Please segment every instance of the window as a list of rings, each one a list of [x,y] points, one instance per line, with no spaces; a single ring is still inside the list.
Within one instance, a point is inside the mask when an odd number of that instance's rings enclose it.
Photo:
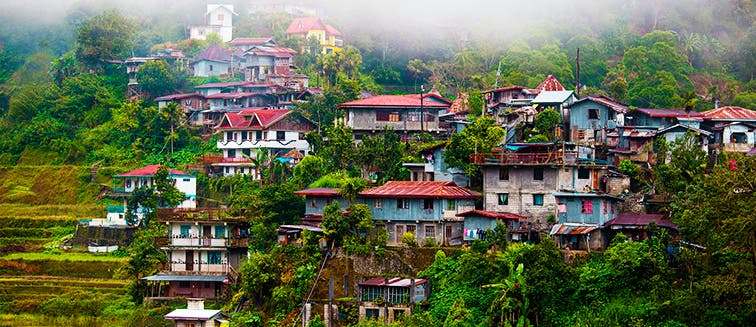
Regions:
[[[499,193],[498,196],[498,204],[501,205],[508,205],[508,193]]]
[[[225,238],[225,234],[226,230],[225,226],[215,226],[215,238]]]
[[[213,66],[211,63],[209,66],[209,71],[213,71]]]
[[[503,167],[499,168],[499,180],[509,180],[509,172],[508,167]]]
[[[382,208],[382,199],[375,199],[374,202],[374,208]]]
[[[578,171],[578,179],[589,179],[590,175],[590,170],[585,168],[579,168]]]
[[[453,199],[448,199],[447,202],[447,210],[456,210],[456,201]]]
[[[544,202],[544,194],[533,194],[533,205],[536,206],[543,206]]]
[[[131,188],[132,185],[132,181],[129,179],[127,179],[125,183],[125,188]]]
[[[591,200],[583,200],[582,203],[582,208],[581,212],[584,213],[590,214],[593,212],[592,205],[593,204]]]
[[[536,180],[543,180],[543,176],[544,172],[543,173],[543,168],[537,167],[539,168],[534,168],[533,173],[533,179]]]
[[[243,154],[249,157],[250,155],[251,157],[251,150],[249,149],[242,149],[242,154]]]
[[[276,140],[285,140],[285,131],[277,131],[276,134]]]
[[[368,319],[378,319],[379,315],[379,309],[375,308],[366,308],[365,311],[365,318]]]
[[[189,237],[190,229],[191,231],[191,226],[187,225],[181,225],[180,228],[180,236],[183,237]]]
[[[227,132],[226,133],[226,141],[229,141],[234,139],[234,133],[230,131],[229,131]]]
[[[191,286],[190,287],[190,282],[186,281],[180,281],[179,284],[179,288],[190,288]]]
[[[227,157],[230,158],[236,157],[236,150],[234,149],[228,149],[227,152]]]
[[[400,209],[409,209],[409,203],[408,199],[397,199],[397,208]]]
[[[420,112],[414,111],[410,111],[412,112],[407,112],[406,120],[412,122],[418,122],[422,119],[421,118]]]
[[[263,135],[262,131],[256,131],[255,134],[255,139],[257,140],[261,140],[263,139]]]
[[[312,198],[311,200],[310,198],[310,206],[314,208],[315,206],[316,208],[317,203],[316,199]]]
[[[190,179],[189,178],[185,178],[181,180],[184,182],[190,182]]]
[[[221,264],[221,252],[219,251],[208,251],[207,254],[207,263],[210,264]]]
[[[217,17],[218,21],[223,21],[224,19],[224,15],[222,14],[218,14]]]
[[[588,109],[588,119],[592,119],[595,120],[600,119],[600,113],[599,109]]]
[[[376,112],[376,121],[383,121],[396,122],[400,121],[401,116],[399,112],[398,112],[377,111]]]
[[[414,235],[416,235],[416,226],[414,225],[407,225],[406,227],[406,231],[413,234]]]
[[[435,232],[435,226],[431,225],[427,226],[425,226],[425,237],[428,238],[434,238],[434,240],[436,235]]]
[[[432,210],[433,208],[433,199],[424,199],[423,202],[423,209],[426,210]]]

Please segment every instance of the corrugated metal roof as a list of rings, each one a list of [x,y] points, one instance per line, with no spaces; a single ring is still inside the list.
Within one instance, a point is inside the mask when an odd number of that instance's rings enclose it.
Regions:
[[[228,50],[224,49],[218,45],[213,44],[204,51],[195,57],[193,61],[207,60],[223,62],[230,62],[232,58],[233,51]]]
[[[740,107],[734,106],[726,106],[715,109],[705,111],[701,113],[706,120],[726,120],[731,121],[735,120],[740,121],[756,121],[756,110],[752,110]]]
[[[247,86],[255,84],[252,82],[224,82],[222,83],[211,83],[200,85],[195,87],[195,89],[210,88],[217,88],[232,87]]]
[[[572,225],[558,224],[553,226],[549,234],[552,235],[578,235],[587,234],[597,229],[599,226],[587,225]]]
[[[209,320],[219,315],[228,316],[220,310],[210,310],[188,309],[177,309],[163,316],[165,319],[180,320]]]
[[[228,276],[222,275],[216,275],[212,276],[202,275],[154,275],[152,276],[144,277],[143,280],[154,281],[193,281],[222,282],[226,280]]]
[[[421,104],[419,95],[379,95],[363,99],[347,102],[339,105],[340,108],[345,107],[399,107],[420,108]],[[451,101],[434,95],[426,95],[423,96],[423,107],[434,108],[447,108],[451,105]]]
[[[270,37],[263,37],[259,38],[236,38],[230,41],[229,45],[235,46],[242,45],[256,45],[275,44],[275,41]]]
[[[665,128],[656,132],[656,135],[663,134],[673,129],[678,128],[688,129],[707,136],[711,135],[712,133],[701,129],[686,125],[680,124],[675,124],[675,125]]]
[[[201,94],[195,93],[190,93],[186,94],[175,94],[167,95],[155,98],[154,101],[163,101],[178,100],[187,98],[196,97],[204,98],[205,97]]]
[[[220,129],[224,129],[244,127],[262,129],[270,127],[271,125],[287,116],[292,111],[287,109],[245,109],[237,113],[226,113],[225,117],[218,127]]]
[[[615,218],[605,223],[606,226],[647,226],[650,222],[654,222],[657,226],[669,228],[677,230],[678,226],[672,222],[666,219],[665,215],[657,214],[649,214],[627,213],[619,213]]]
[[[469,199],[478,197],[479,193],[457,185],[453,182],[433,181],[391,181],[383,185],[367,190],[360,193],[361,196],[368,197],[399,198],[448,198]]]
[[[396,277],[392,278],[386,278],[378,277],[376,278],[372,278],[359,283],[360,286],[378,286],[401,287],[410,287],[413,279]],[[414,279],[415,285],[425,284],[428,281],[425,279]]]
[[[628,106],[624,104],[620,103],[613,99],[609,97],[601,95],[595,96],[588,96],[575,102],[573,105],[586,101],[592,101],[598,103],[607,107],[619,113],[624,113],[628,110]]]
[[[340,196],[339,189],[335,188],[311,188],[304,190],[296,191],[293,193],[297,195],[314,196],[335,197]]]
[[[163,165],[152,165],[130,171],[116,176],[119,177],[140,177],[153,176]],[[192,176],[185,172],[176,169],[168,168],[169,174],[172,175],[181,175]]]
[[[556,78],[556,77],[550,74],[547,77],[536,89],[542,92],[545,91],[565,91],[566,89]]]
[[[455,216],[460,217],[465,217],[472,216],[476,215],[495,219],[499,219],[522,220],[527,220],[527,217],[511,213],[505,212],[496,212],[481,210],[473,210],[461,213],[460,213]]]
[[[542,91],[530,102],[536,104],[541,103],[561,103],[566,101],[575,93],[572,91]]]
[[[680,117],[684,118],[688,117],[693,118],[700,118],[704,116],[701,113],[693,111],[687,112],[682,109],[662,109],[640,108],[636,108],[628,112],[632,114],[637,112],[648,116],[656,118],[662,117]]]

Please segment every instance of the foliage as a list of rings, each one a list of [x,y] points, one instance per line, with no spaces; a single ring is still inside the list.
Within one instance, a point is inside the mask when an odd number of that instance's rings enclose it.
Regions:
[[[630,160],[626,159],[622,159],[624,160],[621,160],[618,166],[618,170],[622,173],[632,177],[637,177],[640,173],[641,171],[639,166]]]
[[[549,139],[553,139],[555,134],[554,129],[558,126],[561,121],[561,114],[555,110],[550,108],[542,111],[537,114],[535,118],[535,130],[542,134],[547,136]]]
[[[703,149],[698,145],[697,136],[691,132],[687,132],[684,137],[678,138],[669,145],[670,153],[670,160],[668,164],[663,161],[666,156],[661,156],[666,152],[663,148],[659,150],[660,157],[659,162],[654,169],[654,184],[657,189],[672,194],[683,191],[689,185],[697,179],[701,177],[707,162],[707,156]]]
[[[327,141],[324,142],[321,149],[316,154],[326,161],[326,172],[332,172],[338,170],[345,170],[353,166],[356,154],[356,149],[353,140],[353,134],[351,129],[343,125],[327,127],[326,132]]]
[[[470,176],[474,175],[478,170],[475,166],[469,164],[470,155],[474,153],[490,153],[494,147],[501,143],[506,132],[505,130],[495,124],[494,118],[486,117],[482,117],[474,120],[472,124],[468,126],[461,132],[452,135],[452,139],[445,150],[445,161],[449,167],[455,167],[463,169]]]
[[[355,157],[356,163],[363,167],[362,171],[371,174],[376,174],[380,183],[384,183],[387,181],[402,179],[402,156],[404,153],[404,146],[400,141],[396,132],[386,127],[381,134],[373,136],[365,136],[357,147]]]
[[[402,243],[410,247],[417,247],[418,245],[415,235],[411,232],[406,232],[402,235],[401,239]]]
[[[169,69],[169,65],[164,60],[157,60],[155,61],[148,61],[140,66],[136,74],[137,80],[142,91],[146,92],[150,98],[154,98],[165,95],[170,94],[175,92],[177,87],[175,78]]]
[[[128,56],[131,49],[134,27],[133,23],[116,12],[110,11],[93,17],[85,22],[77,31],[77,37],[76,56],[77,60],[91,69],[97,70],[102,68],[106,60],[110,60],[114,59],[119,60]]]

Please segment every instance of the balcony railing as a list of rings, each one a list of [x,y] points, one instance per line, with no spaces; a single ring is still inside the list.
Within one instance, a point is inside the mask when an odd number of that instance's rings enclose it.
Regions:
[[[504,153],[482,154],[471,154],[470,159],[470,164],[483,165],[504,165],[527,164],[573,164],[577,163],[577,153],[571,152],[561,154],[563,153]]]
[[[247,247],[248,239],[239,237],[225,238],[215,238],[193,237],[186,237],[179,235],[174,235],[170,237],[161,237],[157,239],[157,245],[167,247],[167,246],[176,247],[217,247],[221,248],[236,247]]]
[[[231,211],[226,209],[216,208],[157,208],[157,221],[165,222],[174,221],[180,222],[183,221],[215,221],[234,222],[241,223],[246,221],[243,216],[244,212],[240,210]]]
[[[188,264],[180,260],[167,263],[167,268],[172,272],[181,272],[204,273],[223,273],[228,274],[232,268],[229,264],[224,262],[220,264],[211,264],[206,262],[202,262],[195,260],[195,262]]]
[[[206,164],[232,163],[247,163],[251,164],[252,162],[249,158],[239,157],[232,157],[212,156],[204,156],[202,161]]]

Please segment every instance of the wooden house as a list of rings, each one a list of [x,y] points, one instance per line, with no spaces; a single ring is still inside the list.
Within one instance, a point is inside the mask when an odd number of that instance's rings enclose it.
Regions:
[[[415,304],[427,300],[429,295],[430,289],[429,283],[426,279],[390,278],[376,277],[358,283],[359,320],[374,319],[387,324],[397,321],[403,316],[410,315]]]
[[[617,126],[624,126],[624,115],[628,109],[627,105],[622,104],[608,97],[599,95],[586,97],[575,102],[568,108],[567,132],[569,136],[569,141],[573,143],[595,145],[606,144],[608,132],[616,130]]]
[[[356,139],[360,139],[364,136],[379,133],[389,127],[395,131],[404,139],[418,133],[425,132],[432,133],[439,138],[443,136],[444,129],[440,128],[438,116],[444,113],[451,105],[451,101],[442,97],[437,93],[428,93],[421,96],[416,94],[406,95],[380,95],[343,103],[337,107],[346,113],[346,125],[352,129]]]
[[[727,152],[737,152],[746,153],[756,146],[756,111],[740,107],[728,106],[702,112],[704,129],[712,132],[714,137],[711,144],[711,148]]]
[[[485,240],[488,234],[495,230],[498,224],[503,224],[508,230],[507,240],[516,242],[530,240],[530,231],[527,227],[527,217],[505,212],[495,212],[480,210],[467,211],[456,215],[464,218],[463,236],[464,242],[471,242],[478,239]]]
[[[623,201],[621,198],[606,194],[589,193],[554,192],[553,195],[557,201],[556,216],[556,224],[552,227],[550,234],[560,247],[572,250],[583,250],[589,251],[603,250],[610,242],[602,229],[605,223],[615,218],[618,213],[618,203]]]
[[[608,221],[604,224],[607,238],[610,242],[619,232],[623,234],[629,239],[640,241],[647,239],[650,235],[649,226],[653,225],[666,230],[672,238],[678,238],[679,234],[677,225],[668,220],[664,215],[658,214],[619,213],[615,218]]]
[[[305,196],[305,215],[302,219],[302,222],[307,225],[312,226],[319,227],[322,220],[322,215],[325,207],[334,201],[338,201],[342,209],[346,209],[349,205],[346,199],[341,196],[339,189],[331,188],[312,188],[304,190],[296,191],[293,194]]]
[[[359,194],[359,201],[369,205],[377,227],[385,228],[389,235],[388,245],[402,245],[402,235],[408,232],[413,233],[418,243],[422,244],[427,241],[445,245],[457,245],[462,243],[463,221],[457,214],[475,209],[475,199],[479,196],[477,192],[458,186],[452,182],[426,181],[391,181],[381,186],[369,189]]]

